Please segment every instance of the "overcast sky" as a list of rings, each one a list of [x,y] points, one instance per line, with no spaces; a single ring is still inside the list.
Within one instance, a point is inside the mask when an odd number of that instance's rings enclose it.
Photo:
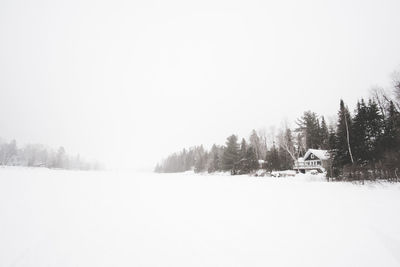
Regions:
[[[192,1],[81,1],[35,1],[1,0],[0,7],[0,137],[10,140],[15,137],[19,143],[42,143],[55,147],[63,144],[67,151],[98,159],[110,166],[153,167],[158,160],[171,152],[196,144],[224,143],[226,137],[233,133],[247,136],[251,130],[280,124],[284,118],[291,122],[308,109],[327,116],[336,114],[341,97],[351,106],[360,96],[367,96],[370,88],[376,85],[389,86],[391,73],[400,67],[400,0],[316,1],[251,1],[214,0]]]

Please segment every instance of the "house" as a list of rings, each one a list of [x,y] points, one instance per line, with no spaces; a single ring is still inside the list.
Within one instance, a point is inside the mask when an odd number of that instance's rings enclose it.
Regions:
[[[297,158],[299,159],[294,162],[294,169],[298,172],[305,173],[309,171],[317,171],[321,173],[324,172],[328,169],[330,157],[329,151],[325,150],[309,149],[303,157]]]

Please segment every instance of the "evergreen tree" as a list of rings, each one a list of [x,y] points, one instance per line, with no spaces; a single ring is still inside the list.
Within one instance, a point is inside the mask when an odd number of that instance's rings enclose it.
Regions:
[[[394,169],[399,168],[400,164],[400,113],[396,109],[394,104],[391,100],[388,111],[388,117],[385,123],[385,128],[384,133],[381,139],[380,144],[381,151],[380,152],[384,161],[385,166],[390,169]]]
[[[235,135],[231,135],[231,136],[227,138],[226,145],[226,146],[223,153],[222,162],[222,166],[223,170],[228,171],[233,169],[234,168],[234,164],[238,162],[239,158],[239,146],[237,142],[237,136]]]
[[[256,151],[254,147],[250,146],[247,150],[246,152],[246,156],[248,167],[248,171],[250,172],[258,169],[259,167],[259,165],[256,153],[255,151]]]
[[[325,119],[322,115],[321,121],[320,134],[321,144],[321,148],[326,150],[329,149],[329,132],[328,127],[326,123]]]
[[[191,169],[191,162],[190,162],[188,153],[186,149],[183,149],[181,156],[182,158],[182,162],[183,160],[182,165],[183,165],[182,167],[182,171],[187,171]]]
[[[373,163],[379,158],[379,153],[378,145],[382,136],[384,129],[384,118],[379,109],[378,105],[373,101],[369,99],[368,106],[365,103],[363,99],[357,103],[357,107],[354,118],[353,123],[352,133],[353,137],[352,144],[353,142],[353,153],[355,162],[362,165],[365,165]]]
[[[336,133],[334,128],[332,127],[330,127],[329,132],[328,150],[332,151],[336,149]]]
[[[203,172],[206,170],[207,156],[207,154],[204,154],[200,156],[196,161],[194,170],[196,173]]]
[[[288,170],[293,168],[293,160],[289,153],[284,149],[281,147],[280,146],[278,150],[279,162],[279,170]]]
[[[367,116],[368,110],[364,100],[362,98],[361,101],[358,101],[353,121],[352,134],[353,138],[352,140],[354,161],[359,164],[366,164],[367,159],[366,136],[366,130],[368,121],[367,120]]]
[[[247,144],[245,139],[243,137],[242,140],[240,148],[240,157],[238,158],[242,159],[245,159],[247,154]]]
[[[335,149],[333,153],[334,158],[333,163],[335,167],[340,168],[348,164],[351,164],[353,161],[351,146],[352,137],[350,135],[352,127],[351,122],[351,116],[347,108],[342,100],[340,100],[340,109],[338,113],[338,121],[336,135]]]
[[[267,162],[267,167],[269,171],[275,171],[280,170],[280,166],[279,155],[278,149],[276,147],[274,142],[273,145],[270,151],[268,151],[266,160]]]
[[[382,136],[384,128],[384,118],[380,111],[378,106],[375,101],[369,100],[367,111],[366,124],[366,134],[365,145],[367,154],[366,155],[368,162],[375,162],[378,158],[378,144]]]
[[[301,118],[297,120],[297,123],[298,127],[296,131],[301,133],[303,138],[305,139],[305,150],[307,150],[311,148],[316,149],[321,148],[321,133],[318,117],[316,113],[310,111],[306,111]]]
[[[208,170],[209,173],[221,170],[220,163],[220,152],[217,146],[214,144],[211,149],[210,156],[210,161],[209,165]]]

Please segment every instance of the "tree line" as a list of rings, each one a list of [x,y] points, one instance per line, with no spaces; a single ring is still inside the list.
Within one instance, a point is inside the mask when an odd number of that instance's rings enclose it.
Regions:
[[[399,104],[385,97],[385,102],[378,103],[377,99],[359,100],[356,109],[352,115],[343,101],[340,102],[340,108],[338,114],[338,118],[337,129],[334,142],[331,148],[332,160],[332,169],[328,172],[331,177],[352,180],[381,179],[399,179],[400,155],[400,121]]]
[[[248,141],[243,138],[239,144],[237,135],[232,135],[228,137],[225,146],[221,146],[214,144],[208,152],[202,145],[183,150],[167,157],[161,164],[157,164],[155,171],[158,172],[182,172],[192,170],[196,172],[203,172],[208,171],[209,173],[221,171],[244,172],[250,172],[259,168],[259,159],[265,157],[267,150],[266,141],[263,136],[260,137],[254,129]]]
[[[400,164],[400,74],[393,75],[393,90],[389,92],[382,89],[374,89],[367,99],[360,98],[356,105],[355,111],[351,112],[343,100],[340,100],[336,120],[328,123],[323,116],[311,111],[306,111],[295,123],[296,127],[290,128],[285,124],[277,131],[272,131],[268,134],[263,131],[252,131],[248,139],[243,138],[239,141],[238,135],[232,135],[228,137],[224,145],[213,145],[209,151],[201,145],[180,151],[169,156],[155,167],[155,172],[182,172],[192,170],[196,172],[206,172],[229,171],[233,174],[244,173],[250,173],[260,168],[272,171],[292,169],[294,161],[305,154],[308,149],[320,149],[327,150],[331,156],[326,176],[337,179],[357,180],[372,179],[398,179]]]
[[[329,137],[328,128],[323,117],[320,127],[320,120],[317,114],[312,112],[305,112],[303,116],[298,120],[299,127],[293,130],[287,127],[280,129],[276,135],[274,129],[267,134],[263,131],[252,130],[248,139],[244,138],[239,140],[238,136],[233,134],[227,137],[225,145],[220,145],[214,144],[209,151],[204,148],[203,145],[190,148],[170,155],[155,167],[155,172],[183,172],[191,170],[195,172],[212,172],[228,171],[234,174],[242,174],[251,173],[259,169],[264,169],[268,171],[278,171],[292,169],[294,160],[297,160],[298,156],[303,155],[309,147],[321,148],[325,148],[325,136]]]
[[[66,153],[65,148],[61,146],[56,150],[47,147],[41,144],[29,144],[19,148],[15,139],[9,142],[0,140],[0,166],[14,166],[37,167],[45,167],[55,169],[80,170],[98,170],[103,168],[101,164],[97,162],[90,162],[83,159],[78,155],[73,156]]]

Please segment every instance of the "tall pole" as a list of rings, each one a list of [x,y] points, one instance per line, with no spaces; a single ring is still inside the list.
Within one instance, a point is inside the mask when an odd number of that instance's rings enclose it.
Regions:
[[[345,108],[344,116],[346,128],[347,134],[347,138],[348,148],[350,156],[352,163],[353,165],[354,163],[354,162],[351,149],[350,144],[349,131],[346,115],[346,110]]]

